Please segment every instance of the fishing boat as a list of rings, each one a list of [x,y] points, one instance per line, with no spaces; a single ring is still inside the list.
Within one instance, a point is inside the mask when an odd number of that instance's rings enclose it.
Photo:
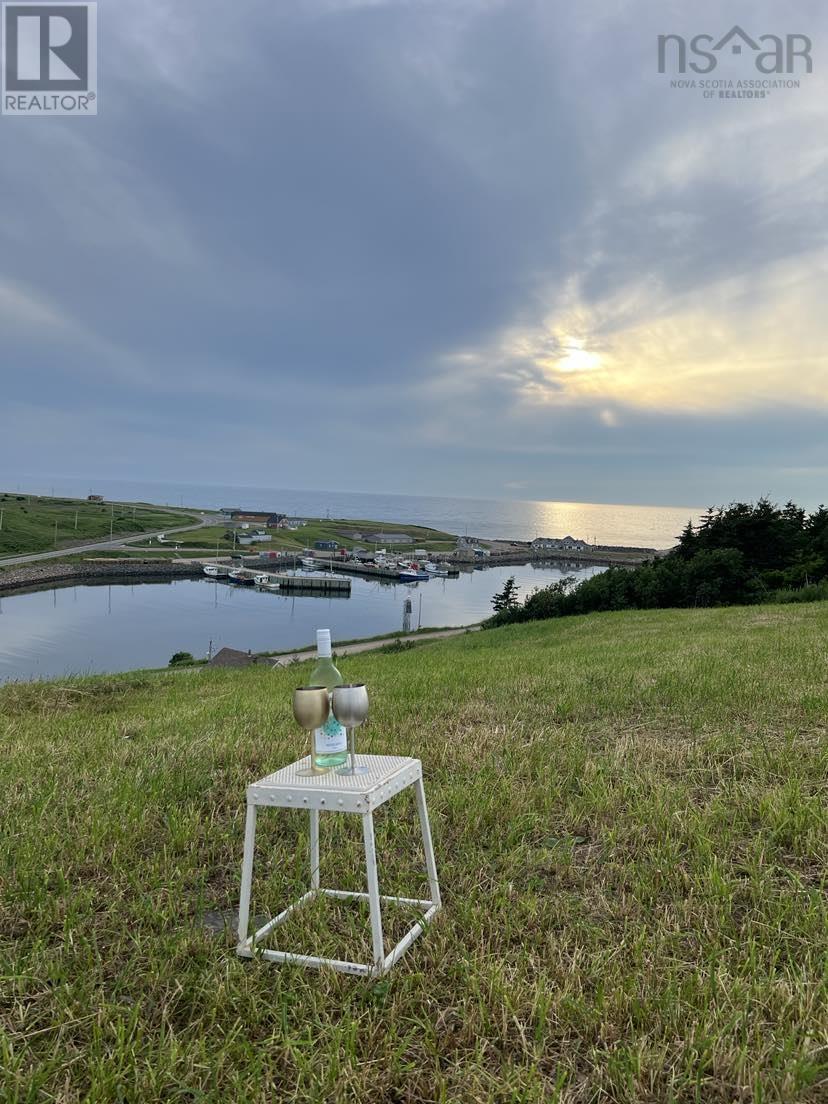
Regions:
[[[429,573],[416,567],[412,567],[400,571],[398,578],[403,582],[427,581],[431,577]]]
[[[262,573],[258,573],[254,575],[254,582],[256,586],[264,587],[270,582],[271,578],[270,574]]]
[[[229,569],[219,564],[207,564],[203,566],[203,571],[206,576],[213,578],[221,578],[229,576]]]
[[[428,561],[423,564],[423,569],[432,576],[437,577],[448,577],[448,569],[442,565],[429,561]]]
[[[229,580],[236,585],[251,586],[255,585],[254,577],[241,569],[236,569],[229,572]]]
[[[302,557],[301,562],[304,568],[312,570],[318,568],[318,563],[316,559],[312,557]]]

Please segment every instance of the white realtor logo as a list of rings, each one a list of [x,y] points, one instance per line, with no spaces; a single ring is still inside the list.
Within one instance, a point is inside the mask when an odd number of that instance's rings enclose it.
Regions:
[[[2,7],[2,113],[6,115],[97,115],[97,3],[69,2],[31,3],[3,2]]]
[[[20,80],[41,82],[42,78],[41,61],[41,19],[36,16],[21,16],[17,22],[17,75]],[[81,75],[73,70],[61,59],[59,51],[71,42],[73,35],[72,23],[64,16],[50,15],[47,21],[48,32],[46,41],[48,70],[46,78],[49,82],[80,79]]]

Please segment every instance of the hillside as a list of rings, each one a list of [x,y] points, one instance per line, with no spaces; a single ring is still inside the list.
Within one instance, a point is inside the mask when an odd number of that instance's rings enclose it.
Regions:
[[[85,500],[43,497],[0,492],[0,509],[3,515],[0,531],[0,557],[50,551],[99,539],[108,540],[111,532],[115,538],[198,523],[198,516],[144,504],[128,504],[92,503]]]
[[[240,961],[227,929],[238,897],[246,784],[304,752],[304,738],[291,719],[290,694],[308,668],[133,675],[7,687],[0,691],[0,960],[0,1098],[4,1101],[298,1101],[723,1102],[822,1101],[828,1094],[828,950],[826,781],[828,777],[828,604],[598,614],[498,629],[404,651],[349,656],[340,663],[347,681],[365,679],[372,694],[372,720],[360,737],[360,748],[422,757],[446,909],[398,967],[379,983]],[[304,888],[308,825],[300,814],[261,813],[253,913],[271,913]],[[381,891],[423,895],[412,802],[406,794],[377,816]],[[366,928],[356,907],[326,902],[285,926],[283,946],[351,956],[367,952]],[[334,816],[322,825],[322,882],[361,890],[359,823]],[[388,923],[389,943],[403,920]]]

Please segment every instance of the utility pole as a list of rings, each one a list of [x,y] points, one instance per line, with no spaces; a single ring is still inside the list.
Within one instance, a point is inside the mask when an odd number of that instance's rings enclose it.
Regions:
[[[58,518],[55,521],[55,529],[54,542],[55,548],[57,548],[58,530]]]
[[[78,528],[78,520],[79,514],[77,510],[76,509],[75,515],[75,519],[74,528],[76,532]]]
[[[4,510],[0,508],[0,532],[2,532],[3,520]]]
[[[111,513],[110,536],[110,543],[113,539],[114,525],[114,501],[111,505]]]

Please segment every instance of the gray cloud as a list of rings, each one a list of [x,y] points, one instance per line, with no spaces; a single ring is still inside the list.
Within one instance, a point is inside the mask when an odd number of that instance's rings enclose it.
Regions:
[[[699,5],[621,3],[593,12],[521,0],[401,3],[321,2],[288,4],[151,3],[101,11],[101,116],[90,120],[1,120],[0,315],[4,393],[0,463],[8,473],[65,469],[68,449],[76,472],[96,474],[103,449],[116,473],[219,481],[231,453],[240,481],[297,457],[294,483],[322,486],[331,476],[320,441],[336,443],[338,483],[362,489],[525,495],[622,501],[703,502],[767,491],[817,500],[827,465],[825,408],[812,400],[824,375],[824,321],[793,280],[825,281],[826,167],[823,77],[765,104],[713,103],[665,88],[655,71],[655,35],[664,29],[690,33],[738,21],[766,30],[805,29],[822,45],[826,18],[815,3],[788,14],[769,4]],[[774,312],[791,367],[786,387],[770,377],[746,410],[739,376],[696,404],[693,356],[710,376],[705,350],[732,349],[734,362],[757,353],[743,344],[761,330],[760,353]],[[651,398],[653,346],[675,338],[682,374],[671,398]],[[594,383],[555,370],[571,346],[574,319],[586,348],[612,366]]]

